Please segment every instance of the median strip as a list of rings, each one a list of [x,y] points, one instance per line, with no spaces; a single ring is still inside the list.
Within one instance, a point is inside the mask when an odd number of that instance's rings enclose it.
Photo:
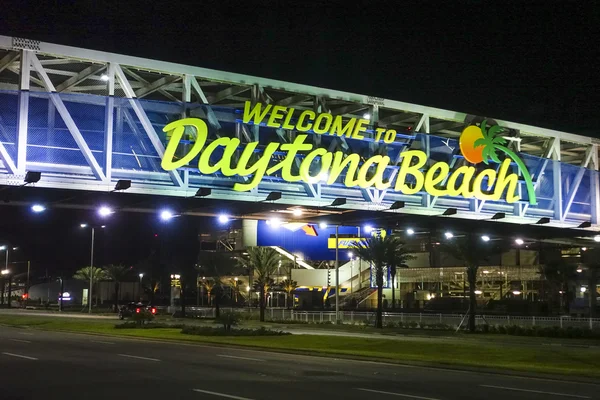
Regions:
[[[129,358],[138,359],[142,360],[158,362],[161,361],[161,360],[153,358],[144,357],[131,355],[123,354],[118,354],[118,356]]]
[[[218,357],[235,359],[253,361],[264,362],[265,360],[253,358],[244,357],[227,355],[217,355]]]
[[[15,342],[24,343],[31,343],[31,341],[18,339],[8,339]]]
[[[497,386],[491,385],[478,385],[481,387],[499,389],[504,390],[517,391],[533,393],[550,395],[557,396],[577,398],[584,399],[591,399],[591,397],[587,396],[578,395],[561,393],[541,391],[524,389],[508,387]]]

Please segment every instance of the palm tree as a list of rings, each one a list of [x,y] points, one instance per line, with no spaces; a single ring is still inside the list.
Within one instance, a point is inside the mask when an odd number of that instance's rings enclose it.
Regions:
[[[491,255],[500,251],[500,249],[491,247],[475,235],[468,235],[465,237],[459,238],[455,238],[448,244],[444,245],[444,250],[455,258],[463,263],[466,269],[467,279],[469,286],[469,319],[468,324],[470,332],[475,332],[475,322],[477,302],[475,293],[478,269],[485,260]]]
[[[202,281],[202,285],[203,285],[207,293],[208,305],[210,306],[212,303],[212,293],[213,289],[215,286],[215,282],[211,279],[210,278]]]
[[[359,258],[368,262],[374,266],[376,279],[377,291],[377,301],[376,324],[376,328],[382,328],[383,300],[384,270],[384,266],[399,266],[404,265],[405,261],[413,257],[407,253],[403,243],[398,238],[391,236],[381,236],[377,235],[356,244],[352,247]]]
[[[296,281],[289,279],[285,279],[287,280],[283,280],[280,284],[282,288],[286,293],[286,307],[289,308],[288,304],[291,304],[292,308],[293,306],[292,293],[298,286]],[[288,303],[288,299],[291,301]]]
[[[86,266],[77,270],[73,276],[73,278],[77,280],[88,281],[92,280],[93,285],[97,288],[97,283],[107,279],[105,271],[102,268]],[[97,302],[97,290],[94,290],[94,294],[96,295],[96,304]]]
[[[517,154],[505,146],[506,140],[502,137],[497,135],[503,131],[503,128],[497,125],[487,128],[487,120],[483,120],[480,127],[483,137],[478,139],[474,143],[474,147],[484,146],[482,153],[483,161],[486,165],[489,163],[489,159],[499,164],[502,162],[497,156],[496,151],[501,151],[513,161],[516,163],[526,183],[527,190],[530,204],[535,205],[537,204],[534,186],[532,179],[524,163]]]
[[[114,311],[116,312],[118,311],[118,307],[119,291],[120,283],[126,278],[130,271],[128,268],[122,265],[117,265],[111,264],[102,268],[105,274],[107,279],[114,282]]]
[[[278,266],[280,266],[281,256],[276,250],[270,247],[249,247],[247,250],[247,256],[238,260],[256,277],[253,286],[259,293],[260,322],[265,320],[265,297],[268,289],[273,283],[271,276],[276,273]]]
[[[233,294],[233,300],[236,305],[237,305],[240,292],[240,287],[242,282],[238,279],[236,278],[232,278],[230,279],[229,280],[229,284],[232,290]]]
[[[416,258],[409,252],[404,245],[399,239],[393,238],[388,241],[387,265],[389,266],[392,280],[391,284],[392,290],[392,309],[395,309],[395,280],[396,276],[397,268],[408,268],[407,262]]]

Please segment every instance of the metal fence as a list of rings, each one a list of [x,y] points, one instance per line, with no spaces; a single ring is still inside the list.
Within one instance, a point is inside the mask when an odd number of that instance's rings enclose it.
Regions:
[[[476,325],[515,325],[523,327],[539,326],[544,327],[559,327],[563,328],[572,327],[600,329],[600,318],[576,318],[567,316],[553,317],[527,316],[493,315],[476,315]],[[383,323],[394,322],[425,324],[429,325],[436,324],[445,324],[451,326],[457,326],[466,323],[467,316],[463,314],[401,313],[391,313],[383,312]],[[265,317],[270,320],[283,321],[299,321],[313,323],[335,322],[335,311],[299,311],[280,308],[267,308],[265,312]],[[372,323],[375,319],[375,312],[339,311],[339,318],[343,323],[358,324],[366,322]],[[201,318],[209,318],[214,317],[214,309],[198,307],[188,307],[188,312]],[[244,318],[253,319],[258,319],[259,310],[254,308],[234,309],[244,314]]]

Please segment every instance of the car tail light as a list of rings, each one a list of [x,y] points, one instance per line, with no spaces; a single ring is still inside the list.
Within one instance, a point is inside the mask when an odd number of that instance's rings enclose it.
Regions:
[[[136,308],[136,313],[140,313],[140,309],[138,308]]]
[[[151,312],[152,314],[156,314],[156,308],[151,308]]]

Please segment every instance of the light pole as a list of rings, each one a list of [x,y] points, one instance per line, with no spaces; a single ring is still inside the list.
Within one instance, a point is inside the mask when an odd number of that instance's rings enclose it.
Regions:
[[[12,284],[11,279],[10,272],[8,268],[9,260],[9,253],[10,247],[7,245],[2,245],[1,247],[0,245],[0,250],[5,250],[6,252],[5,263],[5,269],[0,273],[8,277],[8,285],[7,304],[8,308],[11,308],[11,298]],[[12,250],[14,251],[18,250],[18,247],[13,247]]]
[[[92,297],[93,285],[94,263],[94,254],[95,232],[96,226],[91,226],[91,236],[90,259],[89,283],[88,304],[88,313],[91,314],[92,310]],[[79,226],[84,229],[88,227],[89,224],[83,223]],[[101,225],[100,228],[105,228],[105,225]],[[104,208],[100,209],[103,210]]]
[[[142,281],[144,274],[145,273],[139,273],[139,291],[140,301],[142,301]]]

